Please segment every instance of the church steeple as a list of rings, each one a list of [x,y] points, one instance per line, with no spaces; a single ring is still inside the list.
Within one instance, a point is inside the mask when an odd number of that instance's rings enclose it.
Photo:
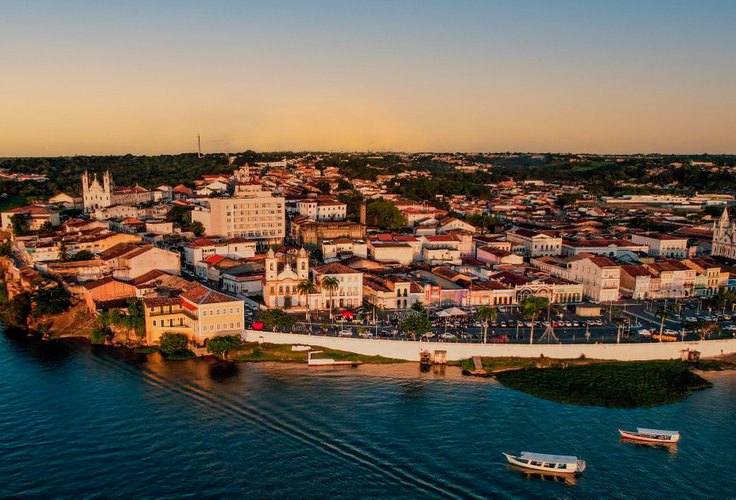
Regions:
[[[724,209],[721,216],[719,220],[719,226],[723,228],[727,227],[728,226],[730,222],[727,207],[724,207]]]

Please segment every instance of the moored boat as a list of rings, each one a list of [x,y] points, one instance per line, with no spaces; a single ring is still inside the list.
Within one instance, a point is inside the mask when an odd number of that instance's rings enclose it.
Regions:
[[[550,455],[546,454],[527,452],[522,452],[517,456],[506,453],[503,453],[507,459],[511,464],[524,469],[548,472],[556,474],[569,474],[582,473],[586,467],[585,461],[573,456]]]
[[[637,428],[637,431],[629,431],[621,429],[617,429],[622,437],[629,440],[647,443],[668,444],[673,444],[678,442],[680,438],[679,431],[653,429],[641,428]]]

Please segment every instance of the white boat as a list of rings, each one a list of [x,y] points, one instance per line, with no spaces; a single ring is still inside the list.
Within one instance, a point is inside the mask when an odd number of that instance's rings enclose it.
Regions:
[[[509,463],[524,469],[548,472],[558,474],[569,474],[582,473],[586,467],[585,461],[581,460],[574,456],[567,456],[555,455],[527,452],[522,452],[519,456],[503,453],[507,459]]]
[[[680,438],[680,435],[678,431],[642,428],[637,428],[637,431],[628,431],[621,429],[618,430],[620,434],[623,438],[646,443],[673,444],[678,442]]]

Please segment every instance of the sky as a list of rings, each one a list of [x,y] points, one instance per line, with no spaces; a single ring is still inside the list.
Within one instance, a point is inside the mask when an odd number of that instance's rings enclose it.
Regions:
[[[0,0],[0,157],[88,154],[158,154],[196,151],[196,134],[201,134],[203,152],[256,150],[385,151],[517,151],[617,153],[736,153],[736,0],[619,0],[391,0],[147,1]]]

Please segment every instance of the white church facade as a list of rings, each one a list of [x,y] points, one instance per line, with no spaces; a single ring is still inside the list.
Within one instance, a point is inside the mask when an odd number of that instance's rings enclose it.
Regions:
[[[152,191],[139,186],[129,187],[115,186],[112,175],[108,170],[102,174],[102,182],[99,181],[96,174],[90,175],[86,170],[82,175],[82,199],[85,212],[91,212],[98,209],[119,205],[136,205],[149,202],[171,201],[172,192],[170,186],[160,186]]]
[[[724,257],[736,260],[736,222],[730,221],[728,213],[725,207],[722,215],[713,227],[713,234],[711,250],[711,255]]]

